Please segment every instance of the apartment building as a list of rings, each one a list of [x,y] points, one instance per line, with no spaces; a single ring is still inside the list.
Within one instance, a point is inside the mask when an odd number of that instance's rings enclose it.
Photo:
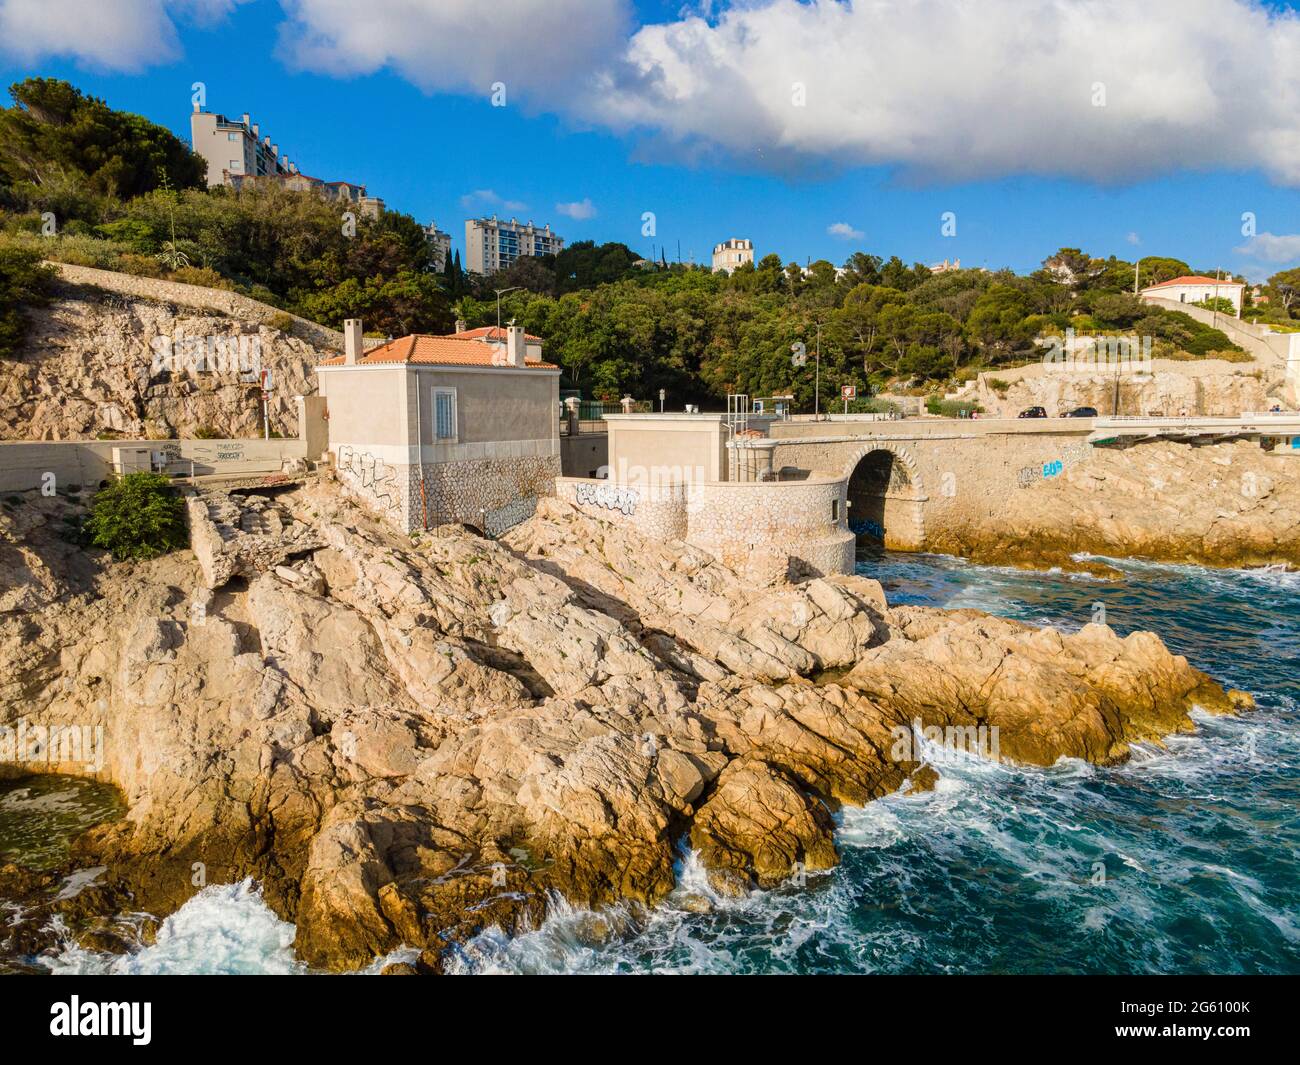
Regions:
[[[490,275],[507,268],[523,256],[540,257],[550,254],[557,254],[564,248],[564,239],[552,232],[549,224],[542,227],[535,226],[532,221],[521,223],[512,218],[507,222],[492,216],[465,220],[465,268],[471,273]]]
[[[725,272],[729,274],[742,265],[747,263],[752,265],[754,260],[753,240],[737,238],[732,238],[714,246],[712,256],[712,272]]]
[[[431,263],[435,271],[439,273],[444,273],[449,265],[451,254],[451,235],[437,228],[436,222],[431,220],[428,226],[423,227],[426,241],[429,246]]]
[[[281,155],[277,144],[272,143],[270,136],[261,134],[259,125],[245,112],[237,123],[224,115],[196,110],[191,115],[192,148],[207,161],[207,182],[209,187],[227,185],[237,190],[250,183],[275,182],[293,191],[312,191],[326,199],[339,201],[356,207],[358,214],[376,219],[385,209],[384,200],[367,194],[366,185],[345,181],[327,181],[301,173],[287,155]]]
[[[290,173],[290,159],[280,156],[278,145],[272,143],[269,135],[262,135],[258,124],[252,123],[249,113],[243,114],[239,122],[220,114],[196,110],[191,115],[191,132],[193,149],[207,161],[207,183],[209,187],[231,184],[227,175],[241,177],[247,176],[258,177]]]

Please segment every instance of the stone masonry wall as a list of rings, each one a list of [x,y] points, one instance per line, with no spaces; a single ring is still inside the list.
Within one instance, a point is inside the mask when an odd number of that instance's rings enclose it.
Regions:
[[[854,537],[845,524],[845,480],[839,479],[786,482],[716,482],[690,485],[642,486],[603,480],[564,478],[557,483],[557,495],[592,516],[636,528],[642,535],[663,540],[680,539],[709,552],[740,573],[768,573],[771,569],[792,577],[853,572]]]
[[[1038,481],[1048,480],[1088,461],[1093,451],[1083,432],[1004,433],[954,430],[945,435],[929,435],[903,439],[898,433],[879,437],[783,439],[776,450],[775,465],[811,471],[813,475],[849,477],[859,461],[873,450],[890,450],[909,472],[911,505],[893,507],[893,513],[906,516],[906,529],[897,529],[894,546],[919,549],[931,533],[981,527],[1006,513],[1011,496]],[[891,545],[891,529],[886,529],[886,545]]]

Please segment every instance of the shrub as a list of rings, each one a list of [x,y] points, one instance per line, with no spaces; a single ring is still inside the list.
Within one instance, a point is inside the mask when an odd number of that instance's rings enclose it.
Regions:
[[[986,379],[986,383],[990,389],[1004,396],[1009,390],[1011,386],[1011,382],[999,378],[991,377]]]
[[[266,324],[270,328],[286,334],[291,334],[295,323],[294,317],[286,312],[277,312],[268,319]]]
[[[158,474],[139,472],[126,475],[96,494],[85,527],[92,544],[110,550],[115,559],[149,559],[188,545],[188,535],[184,520],[182,502],[166,477]]]
[[[943,399],[937,394],[932,394],[926,398],[926,409],[928,413],[945,417],[954,418],[961,416],[961,412],[965,411],[967,416],[972,413],[982,413],[983,409],[981,405],[972,400],[951,400]]]
[[[201,425],[194,430],[194,438],[204,440],[224,438],[216,429],[210,425]]]

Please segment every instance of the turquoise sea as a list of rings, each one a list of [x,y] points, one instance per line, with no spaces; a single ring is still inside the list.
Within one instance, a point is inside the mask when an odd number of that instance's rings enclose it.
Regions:
[[[891,602],[973,608],[1070,630],[1091,620],[1102,603],[1106,621],[1120,632],[1149,628],[1220,681],[1255,693],[1258,711],[1238,718],[1198,717],[1199,731],[1144,750],[1124,766],[1102,769],[1067,761],[1048,769],[1024,769],[975,761],[943,764],[943,780],[930,795],[893,797],[839,814],[840,867],[795,886],[732,900],[713,897],[691,855],[683,851],[679,891],[652,914],[617,913],[598,919],[560,906],[541,928],[521,935],[483,934],[467,946],[453,963],[460,972],[953,973],[1300,973],[1300,572],[1221,571],[1122,561],[1123,582],[977,566],[947,557],[887,553],[860,560],[859,571],[883,581]],[[293,931],[262,905],[254,884],[209,887],[166,922],[155,945],[118,959],[70,948],[48,964],[58,971],[179,972],[301,972],[289,948]]]

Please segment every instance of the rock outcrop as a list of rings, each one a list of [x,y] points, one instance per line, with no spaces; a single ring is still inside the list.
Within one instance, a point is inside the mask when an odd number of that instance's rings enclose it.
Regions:
[[[1093,447],[1084,463],[1066,466],[1058,476],[1035,482],[1006,497],[997,515],[974,526],[935,528],[928,533],[926,548],[999,564],[1015,561],[1031,565],[1071,565],[1071,555],[1085,553],[1233,567],[1281,564],[1300,567],[1300,484],[1296,457],[1265,452],[1256,442],[1242,441],[1200,446],[1159,440],[1120,449]]]
[[[261,393],[256,383],[256,369],[272,370],[274,386],[269,405],[270,429],[288,437],[297,434],[296,395],[314,393],[313,367],[332,354],[268,324],[95,288],[60,283],[54,301],[30,313],[31,324],[19,358],[6,362],[0,381],[0,440],[90,440],[108,431],[129,438],[192,438],[202,433],[223,439],[262,435]]]
[[[706,553],[675,543],[655,543],[550,499],[498,543],[454,527],[416,538],[397,536],[324,483],[280,495],[274,503],[321,545],[213,589],[190,552],[138,564],[91,560],[57,536],[63,501],[27,503],[0,518],[0,721],[103,726],[106,778],[122,789],[130,809],[124,821],[96,828],[80,842],[79,861],[106,867],[96,905],[167,915],[205,884],[256,877],[275,911],[297,923],[296,951],[314,967],[346,970],[404,944],[422,950],[419,970],[438,971],[448,945],[493,923],[511,929],[542,916],[553,891],[589,907],[624,899],[651,905],[671,890],[680,840],[690,840],[720,891],[743,892],[835,864],[830,811],[935,780],[916,729],[997,728],[1003,755],[1043,764],[1065,753],[1104,762],[1124,758],[1129,743],[1190,727],[1187,709],[1229,710],[1237,701],[1148,633],[1121,638],[1097,626],[1069,636],[965,612],[889,608],[876,581],[846,576],[755,590]],[[0,870],[0,892],[28,891],[5,935],[31,949],[49,940],[57,903],[14,870]],[[90,773],[77,763],[42,767]]]
[[[1238,365],[1216,360],[1181,363],[1159,360],[1163,368],[1144,375],[1121,374],[1117,385],[1116,375],[1103,367],[1095,372],[1045,373],[1040,365],[1008,371],[990,371],[980,374],[971,393],[989,416],[1013,417],[1030,406],[1043,406],[1052,417],[1080,407],[1092,407],[1106,415],[1113,411],[1118,397],[1119,411],[1123,415],[1206,416],[1236,417],[1245,411],[1263,411],[1271,407],[1270,383],[1264,370],[1250,363]]]

